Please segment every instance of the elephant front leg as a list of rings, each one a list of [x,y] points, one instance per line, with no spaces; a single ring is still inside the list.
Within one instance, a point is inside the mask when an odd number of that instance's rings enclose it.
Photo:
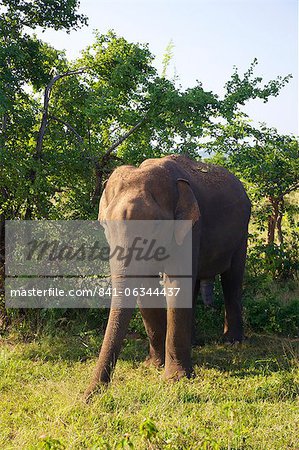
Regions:
[[[150,295],[146,295],[139,298],[139,306],[145,328],[149,341],[149,354],[144,363],[147,367],[151,366],[158,367],[164,366],[165,362],[166,320],[167,322],[166,302],[164,297],[157,298]],[[158,281],[152,278],[153,279],[143,280],[143,286],[146,292],[153,292],[157,289],[162,289]]]
[[[192,374],[191,349],[192,321],[192,280],[187,278],[179,280],[171,277],[166,277],[165,285],[167,301],[167,326],[166,343],[165,370],[164,379],[178,380],[185,376],[189,378]],[[179,293],[176,289],[180,289]],[[176,291],[179,294],[175,295]]]
[[[146,359],[144,363],[147,367],[152,366],[156,367],[160,367],[164,366],[165,362],[165,352],[166,330],[166,323],[167,315],[166,309],[156,308],[142,308],[141,311],[142,316],[145,327],[149,340],[149,354]]]

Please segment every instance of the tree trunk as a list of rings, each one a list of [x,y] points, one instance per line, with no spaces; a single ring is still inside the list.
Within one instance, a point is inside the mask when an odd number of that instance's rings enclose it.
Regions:
[[[31,168],[29,172],[28,177],[32,185],[34,185],[37,175],[36,163],[39,163],[42,159],[43,147],[43,143],[46,132],[48,126],[49,112],[49,105],[52,89],[55,83],[62,78],[73,75],[81,74],[86,71],[86,66],[77,70],[71,71],[61,74],[55,75],[46,87],[44,93],[44,98],[43,111],[40,125],[37,136],[35,151],[33,155],[34,168]],[[25,220],[32,219],[32,215],[33,211],[32,205],[27,205],[25,216]],[[81,136],[77,133],[75,131],[69,124],[64,122],[63,124],[73,131],[78,139],[83,140]],[[59,119],[54,116],[51,117],[57,121],[63,122]],[[38,197],[35,200],[36,206],[38,203]]]
[[[284,199],[282,198],[279,203],[279,211],[277,219],[277,228],[278,240],[280,244],[283,244],[284,240],[281,223],[282,225],[282,220],[284,212]]]
[[[5,270],[5,219],[4,215],[0,215],[0,330],[2,329],[4,330],[6,326],[7,322],[7,316],[4,304],[4,292]]]
[[[4,215],[1,215],[0,218],[0,295],[2,295],[4,291],[4,286],[5,266],[4,267],[5,260],[5,219]]]
[[[101,164],[97,163],[95,165],[95,186],[93,194],[91,200],[92,205],[95,206],[98,204],[100,197],[102,185],[103,177],[103,167]]]
[[[4,290],[5,268],[5,216],[2,212],[2,214],[0,214],[0,297],[4,294]],[[1,196],[3,201],[7,200],[8,198],[8,194],[6,188],[2,187],[1,190]]]
[[[278,206],[277,201],[274,197],[270,197],[269,199],[272,209],[271,213],[268,217],[268,224],[267,243],[269,244],[273,244],[275,240],[275,232],[277,223],[278,215]]]
[[[277,216],[276,218],[275,214],[272,214],[268,216],[268,224],[267,243],[269,244],[273,244],[275,239],[275,231],[277,220]]]
[[[270,197],[269,200],[272,208],[272,212],[268,217],[268,224],[267,243],[272,245],[275,241],[275,231],[277,230],[278,241],[281,245],[283,242],[283,234],[281,224],[284,211],[284,198]]]

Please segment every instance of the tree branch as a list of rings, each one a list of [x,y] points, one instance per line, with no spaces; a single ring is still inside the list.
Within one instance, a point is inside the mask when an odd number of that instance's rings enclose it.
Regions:
[[[299,182],[289,188],[286,191],[285,190],[281,196],[282,197],[296,190],[297,189],[299,189]]]
[[[40,161],[42,156],[42,151],[43,141],[45,134],[48,122],[48,111],[50,98],[52,89],[55,83],[60,79],[65,77],[83,73],[87,70],[87,67],[82,67],[82,68],[75,70],[70,71],[60,74],[54,76],[46,87],[44,94],[44,100],[42,117],[37,137],[35,152],[33,156],[33,160]],[[34,184],[37,175],[37,171],[35,168],[31,168],[28,177],[32,184]],[[25,220],[31,219],[32,211],[32,206],[27,206],[25,214]]]
[[[41,123],[38,134],[36,146],[35,157],[37,160],[41,160],[43,141],[47,126],[49,102],[53,86],[60,79],[68,76],[80,74],[86,71],[87,67],[84,67],[79,69],[71,71],[66,72],[62,74],[59,74],[53,77],[45,89],[44,97],[44,101],[43,112]]]
[[[144,122],[145,122],[147,117],[145,115],[141,120],[126,133],[118,140],[111,146],[108,149],[105,153],[102,158],[102,160],[105,160],[112,152],[114,150],[120,145],[131,135],[138,129],[139,129]]]
[[[77,138],[81,143],[84,143],[84,141],[83,139],[69,123],[64,121],[61,119],[53,115],[48,115],[48,118],[56,121],[57,122],[62,124],[70,130]]]

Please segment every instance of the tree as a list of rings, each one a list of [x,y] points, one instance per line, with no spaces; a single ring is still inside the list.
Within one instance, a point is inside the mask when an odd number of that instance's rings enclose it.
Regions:
[[[0,27],[0,58],[1,62],[0,77],[0,161],[1,173],[0,196],[0,290],[2,290],[2,284],[4,265],[4,247],[5,219],[18,217],[24,201],[30,189],[30,168],[28,171],[28,162],[31,158],[30,154],[36,135],[36,115],[39,104],[32,94],[42,88],[51,78],[50,72],[51,68],[63,65],[65,61],[63,53],[55,50],[35,37],[25,32],[25,26],[34,29],[38,26],[44,28],[64,29],[69,31],[87,23],[87,18],[77,12],[79,4],[78,0],[39,0],[31,3],[25,0],[1,0]]]
[[[226,165],[249,184],[249,190],[254,201],[258,203],[266,199],[266,210],[261,217],[267,216],[267,244],[274,244],[277,231],[278,242],[283,243],[284,239],[282,227],[282,219],[285,212],[285,196],[299,188],[299,160],[298,139],[294,136],[279,134],[276,129],[262,125],[260,129],[255,128],[243,117],[238,115],[228,124],[219,124],[213,127],[213,137],[208,146],[210,150],[216,151],[216,158],[221,158],[222,163]]]
[[[62,56],[61,52],[55,51],[34,36],[32,36],[25,32],[25,27],[32,29],[38,27],[70,30],[86,24],[87,18],[77,13],[79,4],[78,0],[39,0],[31,3],[25,0],[1,0],[2,11],[0,15],[0,55],[1,59],[0,86],[0,111],[3,133],[9,125],[9,116],[15,104],[16,96],[26,96],[26,86],[30,85],[35,89],[40,89],[50,78],[50,71]]]
[[[264,103],[268,102],[270,97],[274,96],[275,97],[279,95],[281,89],[289,82],[292,77],[291,73],[284,77],[278,76],[275,80],[271,80],[262,86],[263,77],[255,77],[254,74],[255,69],[258,64],[258,60],[255,57],[248,70],[241,77],[236,66],[234,67],[234,71],[229,81],[225,85],[226,92],[222,103],[221,112],[222,116],[229,120],[234,120],[235,116],[241,111],[241,107],[245,105],[246,101],[257,98],[262,99]]]
[[[82,15],[77,14],[78,1],[70,0],[58,1],[38,1],[33,4],[26,1],[15,1],[5,0],[1,2],[4,9],[0,16],[0,56],[2,63],[0,74],[0,162],[2,170],[1,177],[0,244],[2,256],[4,251],[4,227],[5,219],[18,216],[28,200],[28,193],[32,189],[30,185],[35,177],[35,171],[31,166],[38,163],[36,156],[38,152],[34,153],[32,162],[32,150],[36,136],[37,111],[39,107],[39,102],[32,94],[38,92],[51,78],[51,71],[56,67],[61,68],[66,67],[64,54],[55,50],[35,37],[30,35],[23,30],[25,26],[33,29],[39,26],[43,28],[49,27],[70,30],[86,23],[86,18]],[[26,218],[31,218],[30,207],[28,207]],[[22,178],[22,184],[18,181]]]
[[[87,24],[87,18],[83,15],[77,12],[80,4],[79,0],[36,0],[33,2],[29,2],[26,0],[1,0],[1,6],[4,7],[5,12],[1,15],[4,20],[12,24],[16,24],[21,27],[25,26],[33,29],[39,26],[44,29],[49,28],[54,28],[55,30],[59,30],[63,29],[68,31],[76,29]]]

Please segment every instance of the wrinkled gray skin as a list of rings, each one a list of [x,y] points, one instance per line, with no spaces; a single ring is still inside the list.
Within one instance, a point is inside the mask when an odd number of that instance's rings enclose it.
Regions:
[[[211,304],[212,281],[217,274],[221,274],[225,305],[224,337],[229,342],[243,341],[241,294],[247,244],[248,223],[250,216],[250,202],[240,181],[233,175],[223,168],[194,161],[184,156],[171,155],[160,159],[150,159],[145,161],[137,168],[130,166],[121,166],[113,172],[107,183],[100,202],[99,220],[103,221],[118,220],[192,220],[193,288],[193,299],[197,298],[201,286],[202,296],[206,304]],[[141,312],[149,340],[149,355],[146,361],[146,365],[165,366],[164,379],[179,379],[183,376],[190,376],[192,372],[191,354],[192,308],[169,308],[163,308],[141,308]],[[93,378],[85,394],[87,398],[99,385],[109,382],[111,373],[116,363],[134,309],[112,307],[101,350]],[[130,285],[130,279],[126,279],[123,271],[124,276],[113,280],[113,287],[120,291]],[[165,276],[165,286],[179,286],[179,280]],[[177,235],[175,229],[173,237],[180,246],[185,237],[182,231]],[[161,270],[167,274],[167,270],[157,266],[157,273]],[[115,243],[117,236],[109,236]],[[172,299],[166,298],[167,304]]]

